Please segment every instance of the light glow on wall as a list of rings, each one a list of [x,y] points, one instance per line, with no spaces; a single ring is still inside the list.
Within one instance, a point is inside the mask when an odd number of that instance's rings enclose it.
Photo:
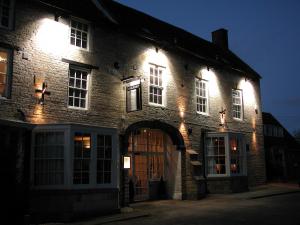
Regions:
[[[208,90],[210,98],[211,97],[218,97],[220,96],[219,83],[218,79],[216,75],[212,69],[208,70],[206,69],[208,68],[204,68],[200,70],[201,78],[208,81],[208,84],[209,90]]]
[[[254,88],[250,80],[242,79],[241,79],[238,85],[238,88],[243,90],[243,97],[244,105],[246,106],[253,107],[253,112],[255,109],[256,106],[257,108],[257,103],[255,97],[255,93]]]
[[[150,64],[154,64],[158,66],[164,67],[165,69],[163,76],[163,85],[166,87],[170,80],[169,61],[167,57],[164,53],[163,50],[160,49],[156,52],[155,48],[149,48],[142,54],[143,64],[142,69],[143,67],[144,74],[149,74],[149,66]]]
[[[62,23],[46,18],[40,21],[38,30],[36,35],[36,39],[37,47],[44,52],[49,54],[60,55],[66,51],[67,50],[68,42],[69,27],[66,25]]]

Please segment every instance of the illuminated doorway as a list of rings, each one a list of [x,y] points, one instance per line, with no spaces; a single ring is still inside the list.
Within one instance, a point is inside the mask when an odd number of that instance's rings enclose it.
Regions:
[[[128,153],[132,158],[132,165],[129,171],[129,187],[132,200],[137,201],[141,201],[151,199],[159,199],[163,198],[174,199],[181,199],[181,152],[176,149],[168,135],[162,131],[157,129],[138,129],[129,136],[129,142]]]

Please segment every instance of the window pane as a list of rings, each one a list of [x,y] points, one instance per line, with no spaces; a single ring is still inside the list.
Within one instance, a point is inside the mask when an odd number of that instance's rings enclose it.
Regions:
[[[97,182],[98,184],[105,183],[110,183],[111,181],[112,160],[111,162],[112,155],[112,139],[110,135],[97,135]]]
[[[35,134],[35,139],[34,146],[35,144],[34,150],[35,148],[34,155],[34,185],[54,185],[63,184],[64,182],[64,132],[43,132]]]
[[[90,163],[91,147],[91,138],[90,134],[87,134],[75,133],[74,138],[74,151],[73,172],[73,183],[76,184],[88,184],[89,182]]]

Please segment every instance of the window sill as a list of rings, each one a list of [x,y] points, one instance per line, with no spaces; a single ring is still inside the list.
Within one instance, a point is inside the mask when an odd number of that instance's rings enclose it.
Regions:
[[[149,103],[149,106],[159,107],[160,108],[165,109],[166,107],[167,106],[158,104],[154,103],[150,103],[149,101],[148,105]]]
[[[6,102],[10,102],[13,100],[11,98],[3,97],[5,96],[0,96],[0,101]]]
[[[210,114],[208,113],[204,113],[196,111],[197,114],[200,115],[208,117],[210,117]]]
[[[69,44],[69,48],[72,50],[80,50],[86,52],[90,52],[90,49],[88,48],[84,49],[86,48],[82,48],[74,45]]]
[[[68,106],[68,109],[75,110],[84,111],[88,111],[88,108],[82,108],[78,107]]]
[[[232,119],[239,122],[244,122],[243,118],[239,119],[240,118],[235,118],[233,117]]]

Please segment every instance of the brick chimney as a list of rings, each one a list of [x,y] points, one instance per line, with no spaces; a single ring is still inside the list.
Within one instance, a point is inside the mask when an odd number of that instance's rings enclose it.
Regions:
[[[224,49],[224,50],[228,50],[228,31],[226,29],[222,28],[212,32],[212,43],[213,43],[218,46]]]

